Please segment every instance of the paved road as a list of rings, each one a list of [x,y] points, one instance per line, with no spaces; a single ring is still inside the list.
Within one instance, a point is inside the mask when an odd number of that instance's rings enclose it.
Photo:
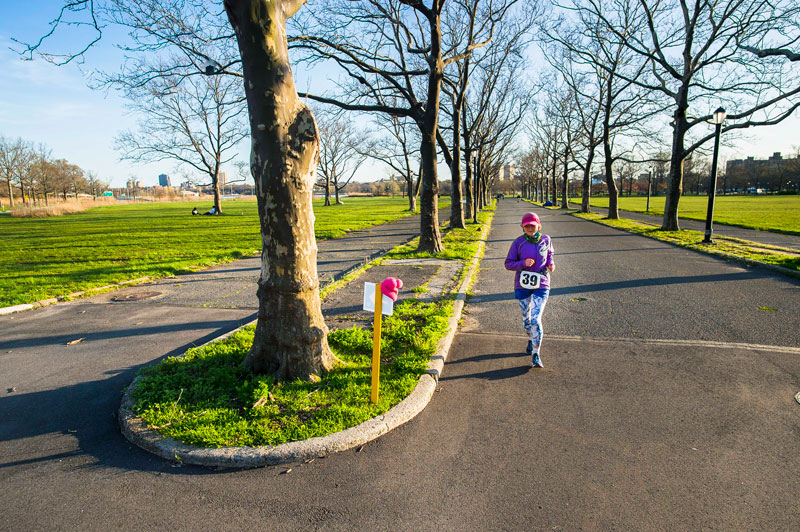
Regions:
[[[720,341],[800,347],[800,328],[796,325],[800,312],[800,282],[764,269],[731,263],[699,253],[569,216],[559,210],[539,209],[545,231],[551,234],[559,261],[547,313],[549,331],[554,334],[578,336]],[[518,230],[521,213],[531,208],[530,204],[510,199],[501,201],[503,208],[495,220],[490,244],[481,269],[503,278],[504,242]],[[513,298],[513,286],[501,283],[469,300],[476,307],[475,316],[492,315],[493,331],[512,332],[520,330],[516,315],[510,315],[502,310]]]
[[[713,234],[748,240],[760,243],[800,250],[800,236],[764,231],[755,230],[717,223],[713,223]],[[660,225],[663,219],[663,215],[654,215],[620,210],[620,217],[638,220]],[[679,223],[681,228],[705,232],[705,221],[699,221],[680,218]],[[607,215],[608,209],[596,207],[592,207],[592,211]]]
[[[127,349],[128,362],[117,358],[118,341],[93,357],[72,353],[54,340],[46,348],[25,352],[31,390],[0,397],[0,481],[0,530],[126,529],[131,530],[259,529],[292,530],[691,530],[791,530],[800,528],[800,509],[796,502],[796,482],[800,475],[800,407],[792,399],[800,388],[800,350],[701,343],[702,338],[797,346],[798,282],[748,269],[550,211],[539,211],[556,245],[558,267],[545,321],[544,370],[528,370],[515,302],[507,297],[512,277],[501,265],[510,241],[519,234],[518,220],[529,205],[504,200],[500,206],[464,328],[455,341],[438,390],[428,408],[414,420],[366,446],[305,464],[245,471],[215,471],[192,467],[175,467],[127,444],[115,429],[111,414],[136,362],[135,349]],[[141,303],[139,315],[181,323],[172,307]],[[24,409],[20,394],[33,396],[35,407]],[[743,318],[720,311],[734,302]],[[96,367],[90,376],[82,375],[78,363]],[[199,319],[203,311],[188,306],[187,315]],[[148,351],[145,334],[132,343]],[[0,360],[4,370],[11,359],[3,350]],[[60,407],[65,401],[77,406],[66,412]],[[757,306],[770,306],[776,311],[758,311]]]

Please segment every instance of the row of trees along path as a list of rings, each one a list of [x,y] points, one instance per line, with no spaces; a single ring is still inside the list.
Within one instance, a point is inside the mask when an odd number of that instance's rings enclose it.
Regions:
[[[253,370],[280,378],[309,378],[330,368],[335,360],[327,344],[327,331],[321,315],[311,201],[319,158],[319,134],[313,114],[297,94],[289,58],[287,22],[297,15],[298,26],[319,16],[314,34],[292,36],[292,41],[315,57],[328,57],[341,66],[350,65],[362,73],[350,72],[367,87],[357,94],[372,103],[329,100],[345,108],[376,111],[411,119],[419,129],[421,161],[420,250],[435,253],[443,250],[438,221],[438,185],[436,156],[440,95],[446,65],[466,59],[475,49],[489,45],[500,22],[517,0],[486,3],[460,3],[443,0],[376,2],[323,2],[313,10],[300,11],[306,0],[226,0],[218,10],[199,0],[177,4],[165,0],[124,2],[77,0],[66,4],[52,22],[50,32],[24,50],[62,64],[80,57],[102,37],[105,25],[120,25],[129,32],[124,51],[131,55],[130,69],[102,76],[100,80],[132,92],[148,87],[149,80],[164,80],[155,92],[171,102],[192,91],[182,88],[184,82],[205,94],[221,94],[220,88],[188,82],[206,74],[241,78],[248,110],[251,147],[250,170],[254,179],[261,225],[263,266],[259,286],[259,314],[254,343],[245,363]],[[47,38],[77,20],[97,32],[82,49],[50,55],[43,50]],[[468,38],[455,48],[443,41],[442,24],[466,20],[457,27],[467,31]],[[463,227],[459,182],[455,192],[452,226]],[[356,36],[386,38],[377,48],[364,48]],[[391,31],[372,31],[357,22],[366,20],[388,25]],[[137,146],[130,137],[126,142],[132,153],[153,147]],[[485,160],[479,171],[485,176],[492,171]],[[485,183],[477,207],[487,198]],[[398,53],[385,60],[384,52],[394,49]],[[218,169],[219,158],[204,167]],[[480,152],[489,148],[484,139]],[[221,118],[208,123],[220,125]],[[235,94],[225,101],[236,101]]]

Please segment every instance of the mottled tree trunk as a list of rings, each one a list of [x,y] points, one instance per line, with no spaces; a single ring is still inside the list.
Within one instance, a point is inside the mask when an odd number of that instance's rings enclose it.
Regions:
[[[462,101],[460,96],[454,105],[453,114],[453,135],[452,160],[450,165],[451,175],[451,199],[450,228],[465,228],[465,218],[462,203],[461,157],[460,140],[460,131],[461,111]]]
[[[212,180],[214,196],[214,205],[216,214],[221,214],[221,198],[219,178],[219,165],[217,165],[214,176],[212,176]]]
[[[7,181],[7,186],[9,197],[9,207],[12,208],[14,207],[14,198],[13,189],[10,176],[9,178],[8,176],[6,183]]]
[[[438,221],[438,180],[436,166],[435,134],[422,134],[421,155],[423,163],[420,218],[420,239],[417,251],[433,253],[438,253],[443,250]]]
[[[336,206],[342,204],[342,201],[340,199],[340,187],[338,186],[338,182],[335,178],[334,183],[335,202]]]
[[[324,191],[325,189],[324,202],[324,206],[329,206],[331,205],[330,194],[330,178],[326,176],[325,180],[325,184]]]
[[[605,177],[609,196],[608,219],[619,219],[618,202],[618,191],[613,176],[613,162],[610,135],[610,109],[607,107],[604,114],[603,131],[604,167]]]
[[[582,189],[581,213],[587,213],[591,212],[590,204],[591,188],[591,170],[595,152],[595,144],[589,146],[586,165],[584,170]]]
[[[409,205],[409,211],[414,212],[416,211],[416,197],[414,187],[414,179],[413,175],[408,171],[405,177],[406,185],[407,190],[406,191],[408,197]]]
[[[564,154],[563,169],[562,197],[561,209],[568,209],[569,207],[568,175],[568,164],[570,151],[567,149]]]
[[[677,104],[673,121],[673,138],[669,173],[667,185],[664,211],[661,230],[676,231],[680,230],[678,215],[678,205],[682,194],[683,170],[685,155],[684,149],[685,136],[688,129],[686,114],[688,107],[688,88],[682,88],[677,97]]]
[[[289,62],[285,26],[286,20],[298,10],[304,1],[254,0],[225,0],[224,5],[237,39],[241,55],[251,130],[251,170],[255,181],[262,238],[262,265],[258,288],[259,310],[253,346],[243,363],[257,373],[269,374],[279,379],[311,379],[333,367],[336,361],[327,344],[327,328],[322,317],[316,263],[317,256],[312,205],[312,194],[319,154],[319,135],[312,113],[297,97]]]
[[[471,158],[472,158],[471,151],[468,147],[464,150],[465,172],[465,196],[466,201],[465,206],[465,218],[473,218],[473,222],[477,223],[476,220],[476,214],[474,192],[474,183]]]
[[[610,77],[606,87],[605,102],[603,113],[603,127],[602,138],[604,154],[604,171],[609,196],[608,219],[619,219],[618,200],[618,191],[613,176],[613,159],[611,145],[611,117],[613,98],[613,76]]]
[[[475,204],[472,165],[472,159],[471,138],[467,131],[466,124],[462,120],[462,126],[465,146],[464,148],[465,178],[465,219],[473,218],[474,223],[477,223],[477,214],[473,204]]]
[[[444,249],[442,244],[438,216],[438,182],[436,144],[436,133],[438,125],[439,104],[444,65],[442,60],[440,14],[433,9],[427,14],[430,27],[431,37],[430,51],[428,57],[430,72],[428,77],[427,96],[427,101],[420,125],[422,139],[420,152],[422,165],[422,184],[420,218],[420,238],[417,251],[435,254],[440,252]]]

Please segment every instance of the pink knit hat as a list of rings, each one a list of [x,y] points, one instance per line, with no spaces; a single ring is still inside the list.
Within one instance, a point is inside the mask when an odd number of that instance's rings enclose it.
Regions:
[[[525,214],[522,218],[522,222],[521,224],[523,227],[527,225],[533,225],[531,224],[541,225],[539,218],[535,213],[530,212]]]

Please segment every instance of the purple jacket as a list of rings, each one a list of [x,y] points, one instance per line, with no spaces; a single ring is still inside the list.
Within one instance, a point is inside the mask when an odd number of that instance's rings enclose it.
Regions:
[[[546,271],[547,266],[553,264],[553,248],[551,240],[548,235],[542,235],[538,244],[532,244],[526,241],[524,235],[519,237],[512,243],[505,261],[505,268],[508,270],[516,271],[515,280],[515,289],[521,289],[519,281],[520,275],[520,271],[530,271],[540,273]],[[549,276],[543,275],[541,281],[540,288],[549,288]],[[526,258],[533,258],[535,262],[533,266],[529,268],[525,268],[524,264]]]

